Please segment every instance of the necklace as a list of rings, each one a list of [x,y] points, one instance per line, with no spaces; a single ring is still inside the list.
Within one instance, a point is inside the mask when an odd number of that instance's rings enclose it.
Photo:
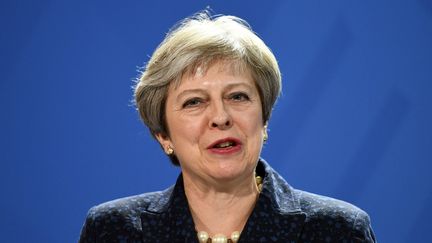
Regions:
[[[240,237],[240,233],[239,231],[235,231],[231,234],[231,238],[227,238],[225,235],[221,234],[217,234],[210,238],[207,232],[203,231],[199,231],[197,236],[200,243],[237,243]]]
[[[222,234],[217,234],[212,237],[210,237],[208,233],[205,231],[199,231],[197,235],[198,239],[200,243],[237,243],[240,237],[240,233],[239,231],[235,231],[231,234],[230,238]],[[258,176],[255,177],[256,182],[259,192],[261,192],[262,188],[262,177]]]

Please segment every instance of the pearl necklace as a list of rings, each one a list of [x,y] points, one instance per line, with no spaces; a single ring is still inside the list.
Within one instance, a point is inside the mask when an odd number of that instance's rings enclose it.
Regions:
[[[239,231],[235,231],[231,234],[231,238],[228,239],[225,235],[221,234],[217,234],[210,238],[207,232],[203,231],[199,231],[197,235],[200,243],[237,243],[240,237],[240,233]]]
[[[200,243],[237,243],[240,237],[240,233],[239,231],[235,231],[231,234],[230,238],[222,234],[217,234],[215,235],[211,238],[207,232],[203,231],[199,231],[197,235],[198,239]],[[262,188],[262,179],[260,176],[256,176],[256,182],[259,192],[261,192]]]

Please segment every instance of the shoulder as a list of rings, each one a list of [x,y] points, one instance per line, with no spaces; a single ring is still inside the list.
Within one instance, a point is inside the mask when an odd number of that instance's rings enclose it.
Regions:
[[[361,215],[368,216],[365,212],[359,208],[347,202],[340,200],[320,195],[299,190],[295,190],[295,194],[296,194],[299,200],[300,204],[302,210],[307,213],[310,217],[315,218],[326,218],[328,217],[337,219],[340,218],[350,222],[355,219],[356,215]]]
[[[361,209],[349,203],[332,198],[311,193],[298,190],[294,190],[297,196],[302,210],[306,215],[306,220],[304,229],[302,233],[303,238],[308,239],[318,238],[324,241],[333,242],[342,242],[346,241],[355,242],[375,242],[375,238],[370,225],[370,219],[367,213]]]
[[[80,239],[79,243],[90,242],[99,242],[128,240],[136,243],[141,236],[142,227],[140,218],[143,213],[151,211],[156,208],[164,206],[170,195],[171,188],[167,189],[168,190],[142,194],[118,199],[100,204],[91,208],[88,212],[85,222],[81,231]]]
[[[301,214],[305,217],[300,237],[303,242],[375,242],[375,237],[370,224],[370,219],[367,213],[361,209],[349,203],[340,200],[299,190],[292,187],[265,161],[261,159],[256,169],[257,173],[264,176],[264,180],[262,194],[266,194],[271,200],[273,206],[282,214],[287,215]]]
[[[160,205],[164,204],[170,195],[172,188],[167,188],[169,189],[163,191],[151,192],[118,199],[106,202],[99,205],[93,207],[89,210],[88,217],[95,219],[102,217],[117,215],[138,215],[142,212],[150,209],[156,207],[156,205]]]

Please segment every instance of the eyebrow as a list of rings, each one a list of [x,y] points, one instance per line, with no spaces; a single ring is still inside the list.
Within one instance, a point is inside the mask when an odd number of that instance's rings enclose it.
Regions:
[[[177,102],[181,101],[182,97],[183,97],[189,94],[193,94],[198,93],[203,94],[207,93],[202,89],[189,89],[182,91],[178,96],[177,94],[176,100]]]
[[[203,89],[200,89],[199,88],[195,89],[188,89],[181,92],[179,93],[181,94],[177,95],[176,100],[177,102],[181,101],[182,97],[183,97],[189,94],[193,94],[197,93],[204,94],[208,93]],[[226,91],[234,88],[243,86],[249,90],[247,91],[252,91],[253,89],[253,88],[250,84],[241,82],[242,83],[238,82],[239,83],[231,83],[225,86],[223,89],[224,93]]]

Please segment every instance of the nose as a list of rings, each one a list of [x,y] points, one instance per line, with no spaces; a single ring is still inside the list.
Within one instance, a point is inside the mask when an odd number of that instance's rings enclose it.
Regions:
[[[232,118],[228,111],[227,112],[225,105],[221,102],[216,103],[218,104],[213,104],[212,107],[209,112],[210,119],[209,120],[209,124],[210,128],[217,128],[223,130],[229,129],[232,125]]]

